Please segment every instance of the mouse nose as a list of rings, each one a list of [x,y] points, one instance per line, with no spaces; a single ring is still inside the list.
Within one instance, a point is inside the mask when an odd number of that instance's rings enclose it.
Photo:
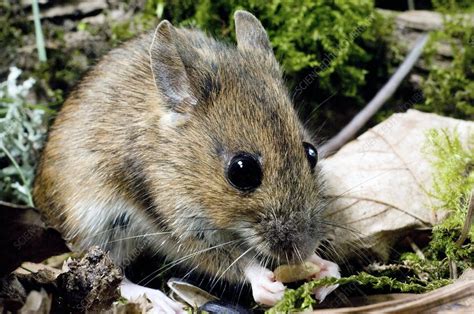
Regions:
[[[284,260],[288,259],[289,262],[303,260],[312,253],[313,242],[316,243],[316,239],[312,239],[310,232],[310,225],[307,221],[303,221],[298,219],[286,218],[274,218],[266,223],[266,239],[270,252],[274,256]]]

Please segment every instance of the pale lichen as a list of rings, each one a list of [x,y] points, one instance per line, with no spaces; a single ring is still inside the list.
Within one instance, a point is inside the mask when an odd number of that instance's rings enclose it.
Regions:
[[[43,144],[47,129],[48,110],[46,107],[31,104],[27,99],[29,93],[35,83],[34,79],[30,78],[21,83],[17,82],[22,71],[15,67],[11,67],[10,72],[6,81],[0,83],[0,159],[1,163],[0,174],[0,199],[6,201],[31,205],[32,207],[33,203],[30,192],[33,180],[35,167],[39,156],[39,152]]]

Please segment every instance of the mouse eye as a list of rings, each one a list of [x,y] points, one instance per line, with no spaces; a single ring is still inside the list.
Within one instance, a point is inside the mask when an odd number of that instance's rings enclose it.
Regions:
[[[228,166],[227,171],[227,178],[230,184],[236,188],[242,191],[248,191],[256,189],[257,187],[261,185],[263,174],[260,162],[258,160],[256,157],[248,153],[242,152],[233,157]]]
[[[318,159],[318,154],[317,150],[312,144],[305,142],[303,142],[303,144],[306,154],[306,156],[310,164],[311,169],[314,169],[315,165],[316,166]]]

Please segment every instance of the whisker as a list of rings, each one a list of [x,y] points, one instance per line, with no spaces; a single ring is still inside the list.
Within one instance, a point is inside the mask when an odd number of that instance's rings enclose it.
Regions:
[[[256,252],[250,260],[246,265],[246,267],[252,263],[260,254],[261,256],[261,252]],[[242,293],[245,286],[244,282],[243,284],[242,282],[240,289],[237,299],[237,302],[239,302],[241,298]]]
[[[304,261],[299,250],[295,244],[292,244],[292,246],[295,252],[298,257],[299,261],[300,259],[301,264],[304,264]]]
[[[149,275],[142,279],[138,284],[140,284],[144,281],[153,276],[153,278],[145,283],[145,286],[155,279],[157,273],[164,272],[178,265],[195,256],[209,251],[218,248],[243,240],[233,240],[231,241],[230,241],[213,246],[187,255],[169,263],[164,265],[160,268],[154,271]]]
[[[216,282],[218,282],[231,267],[233,266],[243,257],[249,252],[254,249],[252,247],[248,249],[233,261],[222,273],[219,277]],[[215,285],[215,284],[210,288],[213,289]]]
[[[341,198],[348,193],[361,186],[383,175],[385,175],[389,173],[391,171],[387,170],[380,173],[361,182],[339,194],[335,195],[325,195],[325,196],[330,198],[330,199],[325,205],[324,203],[324,207],[319,210],[318,214],[323,210],[324,210],[330,205],[337,200]]]
[[[116,239],[109,241],[108,241],[104,244],[108,244],[117,242],[125,240],[140,238],[144,238],[144,237],[160,235],[166,234],[170,234],[173,232],[157,232],[155,233],[150,233],[146,234],[138,235],[122,238]]]
[[[362,232],[354,228],[348,226],[344,224],[341,224],[326,220],[319,220],[320,223],[324,225],[328,225],[333,227],[342,229],[346,231],[352,232],[353,234],[360,235],[358,236],[365,235]]]

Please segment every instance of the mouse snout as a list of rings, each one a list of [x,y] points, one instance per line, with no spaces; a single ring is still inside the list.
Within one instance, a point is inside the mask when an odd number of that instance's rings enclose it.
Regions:
[[[299,262],[305,259],[312,254],[316,247],[317,239],[313,238],[312,233],[312,227],[310,221],[295,217],[272,217],[261,222],[264,230],[263,234],[262,234],[270,255],[283,261],[290,262]]]

